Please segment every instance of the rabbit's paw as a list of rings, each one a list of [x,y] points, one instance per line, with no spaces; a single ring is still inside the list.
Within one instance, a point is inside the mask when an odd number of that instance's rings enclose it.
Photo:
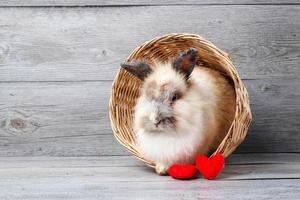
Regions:
[[[167,175],[168,173],[168,167],[167,167],[164,165],[160,164],[156,164],[156,165],[155,169],[157,174],[162,175]]]

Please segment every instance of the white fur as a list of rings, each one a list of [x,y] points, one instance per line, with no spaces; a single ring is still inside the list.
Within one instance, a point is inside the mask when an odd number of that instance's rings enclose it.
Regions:
[[[216,97],[213,91],[215,90],[213,80],[210,74],[204,71],[198,70],[198,67],[194,70],[189,80],[195,84],[188,90],[183,76],[174,70],[170,65],[157,66],[153,73],[148,77],[146,81],[151,81],[155,80],[159,85],[169,81],[173,83],[175,88],[181,88],[185,93],[184,98],[177,101],[172,114],[176,116],[176,130],[172,127],[156,128],[153,125],[153,121],[159,109],[168,109],[160,105],[153,101],[149,101],[143,91],[137,102],[135,109],[134,121],[135,129],[137,133],[137,144],[144,157],[156,163],[157,166],[166,170],[174,163],[193,163],[195,156],[199,153],[207,153],[211,141],[216,131],[214,129],[216,121],[215,116]],[[172,111],[164,110],[160,112],[170,112]]]

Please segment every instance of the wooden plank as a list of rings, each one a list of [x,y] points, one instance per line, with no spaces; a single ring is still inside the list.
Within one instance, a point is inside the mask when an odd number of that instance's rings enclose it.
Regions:
[[[109,155],[128,155],[113,137],[108,116],[108,105],[111,82],[75,82],[71,83],[65,82],[41,83],[0,83],[0,94],[1,98],[0,107],[0,156],[30,156],[35,155],[68,156]],[[298,79],[267,79],[263,80],[244,80],[249,90],[254,119],[251,130],[245,141],[241,146],[237,152],[243,153],[248,152],[300,152],[299,145],[300,138],[298,133],[299,125],[299,96],[300,92]]]
[[[0,157],[0,162],[1,164],[0,169],[14,169],[35,167],[36,168],[69,168],[104,167],[145,167],[144,163],[137,159],[133,156],[125,156],[103,156],[73,157],[47,157],[43,156],[27,157]],[[260,153],[238,154],[236,153],[226,158],[226,166],[233,165],[257,165],[266,164],[264,165],[273,164],[292,165],[300,162],[300,153]]]
[[[0,8],[0,81],[4,82],[25,81],[80,81],[113,80],[119,65],[134,48],[143,42],[157,36],[172,32],[187,32],[200,34],[212,41],[218,46],[231,54],[237,66],[242,78],[249,79],[272,77],[299,77],[300,71],[299,65],[300,59],[300,36],[299,32],[300,22],[300,6],[214,6],[194,5],[192,6],[166,6],[134,7],[74,8],[70,9],[62,8]]]
[[[228,164],[218,178],[213,181],[209,181],[205,180],[200,177],[196,179],[188,181],[181,181],[175,180],[167,176],[158,176],[153,171],[146,167],[135,163],[138,162],[126,156],[102,157],[60,158],[41,157],[39,158],[0,158],[1,163],[0,172],[1,179],[0,184],[0,199],[7,199],[98,199],[181,199],[194,199],[198,198],[217,199],[222,199],[226,198],[233,199],[280,199],[284,198],[293,199],[298,199],[300,193],[300,189],[298,186],[300,182],[300,175],[299,154],[289,154],[251,155],[235,155],[231,162],[236,164]],[[249,163],[252,159],[261,164]],[[263,163],[266,157],[269,163]]]
[[[129,6],[127,5],[134,6],[149,5],[153,6],[162,5],[244,5],[288,5],[293,4],[297,5],[300,4],[299,0],[290,0],[286,1],[282,0],[217,0],[201,0],[203,1],[191,0],[182,1],[176,0],[164,0],[166,1],[158,0],[153,0],[149,1],[143,0],[115,0],[111,1],[99,0],[23,0],[22,2],[15,0],[4,0],[0,2],[0,6]]]
[[[280,200],[286,198],[290,200],[298,200],[300,193],[299,188],[300,180],[259,180],[237,181],[208,181],[198,180],[187,181],[155,182],[102,182],[98,179],[90,180],[90,177],[68,178],[63,179],[58,177],[54,178],[50,178],[37,181],[28,180],[24,181],[18,180],[12,182],[0,184],[0,198],[4,200],[12,199],[17,200],[37,200],[41,199],[46,200],[62,199],[73,200],[109,200],[113,199],[126,200],[151,200],[155,199],[160,200],[167,200],[172,199],[176,200],[199,199],[224,200],[222,199],[240,200],[265,199]]]
[[[153,182],[172,181],[171,177],[162,177],[155,174],[153,169],[139,163],[141,162],[126,156],[111,156],[113,157],[84,158],[86,157],[72,158],[65,157],[65,160],[55,157],[52,161],[52,157],[30,158],[20,158],[16,157],[12,158],[1,158],[1,161],[9,163],[0,168],[0,174],[3,181],[23,180],[29,178],[33,180],[51,177],[61,179],[73,177],[75,178],[84,177],[92,177],[102,182],[115,181],[128,181],[133,182],[138,181]],[[298,161],[292,160],[270,159],[271,162],[267,163],[258,156],[255,160],[260,161],[257,163],[244,163],[239,160],[231,159],[236,164],[228,164],[217,178],[221,181],[230,180],[245,180],[268,179],[300,179],[300,169],[299,156],[294,156]],[[253,159],[254,155],[239,155],[238,157],[244,156],[249,159]],[[293,158],[293,156],[288,156],[288,158]],[[284,156],[289,154],[280,154]],[[280,156],[274,156],[277,158]],[[13,160],[13,162],[8,162]]]
[[[83,177],[93,177],[90,181],[95,181],[98,179],[104,182],[117,181],[122,182],[126,181],[133,182],[163,182],[172,181],[171,177],[161,177],[156,174],[154,170],[144,166],[139,167],[135,166],[129,167],[88,167],[52,168],[39,168],[32,166],[28,168],[23,168],[1,169],[0,173],[3,180],[12,182],[19,180],[25,180],[29,179],[42,181],[43,177],[52,177],[60,181],[70,177],[78,180]],[[300,163],[296,164],[279,164],[245,165],[237,165],[227,166],[224,170],[218,177],[219,180],[245,180],[268,179],[300,179],[300,170],[299,172]]]
[[[111,88],[111,81],[107,82],[87,82],[65,83],[0,83],[0,95],[1,99],[0,104],[0,120],[2,124],[0,131],[1,136],[9,135],[26,136],[32,134],[43,135],[44,137],[67,136],[75,135],[76,136],[85,135],[106,134],[111,133],[110,124],[108,113],[109,96]]]
[[[41,156],[93,156],[126,155],[130,155],[115,139],[112,134],[110,135],[99,135],[82,135],[78,136],[70,135],[72,136],[52,137],[49,138],[38,135],[39,136],[17,137],[1,137],[0,146],[0,156]]]
[[[1,169],[0,174],[3,181],[0,182],[15,182],[18,180],[29,180],[27,179],[44,181],[43,178],[51,177],[59,181],[69,178],[79,179],[85,177],[90,177],[90,181],[95,181],[98,179],[102,182],[122,182],[126,181],[133,182],[168,182],[172,181],[171,177],[162,177],[156,174],[153,169],[145,166],[117,167],[95,167],[93,166],[87,167],[45,168],[40,168],[33,166],[26,168],[21,168]],[[222,181],[229,180],[245,180],[268,179],[300,179],[300,163],[295,163],[293,164],[272,164],[250,165],[230,165],[226,167],[218,177],[218,179]]]
[[[293,146],[299,146],[300,142],[300,135],[298,134],[300,126],[299,122],[300,118],[299,114],[300,102],[300,90],[296,89],[299,83],[299,79],[282,80],[278,79],[266,79],[263,81],[244,81],[247,87],[250,95],[251,107],[253,115],[253,121],[248,135],[244,143],[238,148],[238,152],[299,152],[300,149],[294,149]],[[285,91],[285,95],[281,92]]]
[[[40,84],[32,83],[0,84],[0,94],[1,98],[0,107],[0,156],[37,156],[41,155],[62,156],[114,155],[129,155],[113,137],[108,116],[108,105],[111,82],[82,83],[46,83]]]

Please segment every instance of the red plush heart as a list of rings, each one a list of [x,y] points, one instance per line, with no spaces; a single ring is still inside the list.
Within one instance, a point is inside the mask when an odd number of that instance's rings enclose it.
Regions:
[[[168,171],[171,176],[176,179],[189,179],[193,178],[197,171],[196,167],[194,165],[188,164],[175,164],[171,166]]]
[[[211,180],[217,177],[218,175],[222,170],[224,166],[224,162],[225,162],[223,155],[219,153],[216,154],[210,158],[208,158],[204,155],[201,155],[197,156],[196,161],[196,165],[198,169],[203,176],[205,178]]]

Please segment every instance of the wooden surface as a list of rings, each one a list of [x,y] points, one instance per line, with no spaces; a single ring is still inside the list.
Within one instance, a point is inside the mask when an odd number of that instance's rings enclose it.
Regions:
[[[191,199],[299,199],[300,195],[300,114],[300,0],[239,0],[203,1],[189,0],[185,1],[137,0],[112,1],[96,0],[2,0],[0,4],[0,200],[19,199]],[[246,140],[229,159],[223,172],[217,181],[206,181],[201,178],[190,181],[176,181],[168,177],[157,176],[140,162],[131,157],[113,137],[108,118],[108,103],[111,84],[120,64],[132,50],[141,43],[154,37],[172,32],[184,32],[200,34],[231,55],[249,92],[254,120]]]
[[[21,156],[44,155],[57,156],[128,155],[113,139],[108,117],[108,103],[111,84],[119,65],[130,52],[143,41],[170,32],[187,32],[201,34],[223,49],[230,53],[249,91],[254,121],[244,144],[236,152],[300,152],[299,116],[300,108],[300,67],[300,5],[209,5],[183,6],[174,5],[169,6],[96,7],[56,8],[50,7],[22,8],[0,8],[0,139],[0,156]],[[180,19],[176,16],[181,13]]]
[[[125,59],[132,50],[146,40],[171,32],[186,32],[200,34],[228,52],[233,58],[243,79],[284,78],[288,79],[292,77],[298,78],[300,73],[299,64],[300,60],[299,55],[300,36],[299,32],[300,24],[300,6],[276,5],[265,6],[259,5],[240,5],[230,6],[226,5],[210,6],[155,6],[111,7],[97,8],[93,7],[83,8],[54,8],[50,7],[26,8],[0,8],[0,55],[1,67],[0,80],[5,82],[44,81],[59,81],[63,82],[113,80],[120,63]],[[182,13],[179,19],[177,13]]]
[[[60,82],[32,82],[0,83],[1,103],[1,108],[0,117],[1,125],[0,134],[0,156],[29,156],[33,155],[70,156],[111,155],[128,155],[113,138],[108,117],[108,104],[111,81],[100,82],[74,82],[70,83]],[[299,115],[299,103],[294,101],[299,98],[300,90],[299,82],[295,79],[281,79],[280,83],[274,80],[245,80],[246,85],[250,93],[256,96],[255,101],[251,104],[254,115],[254,123],[250,132],[245,142],[237,152],[243,153],[252,152],[300,152],[299,137],[298,130],[299,132]],[[24,125],[18,125],[15,121],[24,123]],[[295,94],[290,94],[293,89]]]
[[[134,6],[149,5],[153,6],[170,5],[298,5],[300,4],[299,0],[204,0],[200,1],[196,0],[186,0],[184,1],[174,0],[118,0],[109,1],[103,0],[25,0],[21,1],[15,0],[3,0],[0,2],[0,6],[18,7],[37,6],[102,6],[100,7],[107,6]]]
[[[22,0],[21,2],[17,0],[3,0],[0,2],[0,6],[10,6],[14,7],[27,6],[102,6],[132,6],[149,5],[153,6],[168,5],[292,5],[298,5],[300,4],[299,0],[200,0],[202,1],[194,0],[186,0],[184,1],[176,0],[120,0],[106,1],[108,0]]]
[[[1,165],[0,168],[0,199],[6,200],[7,199],[80,199],[84,200],[99,199],[211,199],[299,199],[300,193],[300,158],[299,154],[254,154],[240,155],[236,154],[227,160],[226,167],[217,180],[211,181],[204,180],[199,174],[198,178],[190,181],[181,181],[175,180],[167,176],[159,176],[131,157],[125,156],[103,157],[69,157],[65,158],[57,157],[48,158],[34,157],[29,157],[0,158]]]

